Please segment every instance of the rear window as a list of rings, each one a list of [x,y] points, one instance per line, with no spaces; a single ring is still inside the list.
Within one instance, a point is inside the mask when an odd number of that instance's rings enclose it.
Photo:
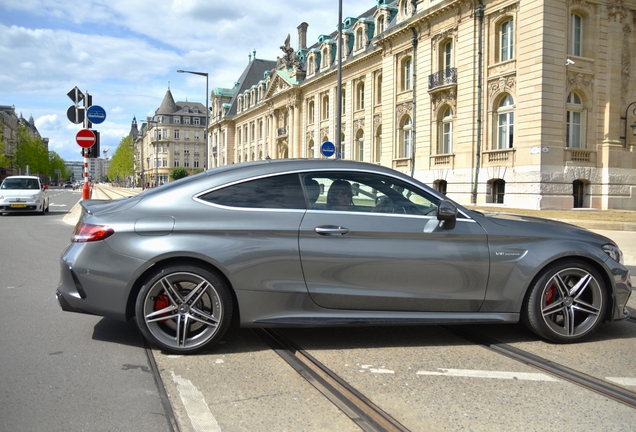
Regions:
[[[298,174],[288,174],[263,178],[242,182],[213,191],[199,196],[198,198],[204,201],[219,205],[231,207],[252,208],[263,208],[272,209],[276,208],[287,209],[306,209],[304,194]]]

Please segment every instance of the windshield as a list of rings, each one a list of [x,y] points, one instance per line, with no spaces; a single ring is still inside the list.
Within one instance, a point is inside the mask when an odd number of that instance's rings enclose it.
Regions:
[[[20,179],[6,179],[2,184],[1,189],[39,189],[39,185],[37,179],[29,179],[24,178]]]

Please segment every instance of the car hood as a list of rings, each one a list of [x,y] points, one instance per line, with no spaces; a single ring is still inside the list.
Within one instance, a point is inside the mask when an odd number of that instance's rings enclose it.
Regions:
[[[592,238],[605,243],[615,243],[606,237],[583,228],[572,224],[554,220],[536,217],[520,215],[491,212],[478,212],[477,214],[483,217],[489,221],[499,226],[509,228],[519,232],[523,231],[546,236],[560,237],[564,235],[571,236],[582,236],[588,238]]]

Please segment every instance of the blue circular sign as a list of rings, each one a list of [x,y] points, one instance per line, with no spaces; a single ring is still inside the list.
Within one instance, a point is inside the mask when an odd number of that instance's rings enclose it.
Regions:
[[[94,124],[99,124],[103,122],[106,118],[106,112],[102,107],[97,105],[93,105],[88,108],[86,114],[87,119]]]
[[[321,153],[326,157],[330,157],[334,155],[336,150],[335,146],[332,142],[328,141],[326,141],[322,143],[321,148]]]

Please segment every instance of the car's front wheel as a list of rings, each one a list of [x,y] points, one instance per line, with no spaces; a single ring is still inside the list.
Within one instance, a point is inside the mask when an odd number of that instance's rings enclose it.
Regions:
[[[136,301],[136,321],[144,337],[165,351],[181,354],[191,354],[205,349],[215,344],[225,333],[230,323],[233,311],[232,302],[229,289],[224,281],[213,273],[203,268],[186,265],[172,265],[159,270],[149,277],[141,289]]]
[[[566,343],[578,342],[589,336],[603,320],[606,308],[607,296],[605,285],[602,279],[596,270],[586,263],[578,261],[567,261],[548,267],[540,276],[533,286],[525,302],[522,318],[525,324],[538,335],[553,342]]]

